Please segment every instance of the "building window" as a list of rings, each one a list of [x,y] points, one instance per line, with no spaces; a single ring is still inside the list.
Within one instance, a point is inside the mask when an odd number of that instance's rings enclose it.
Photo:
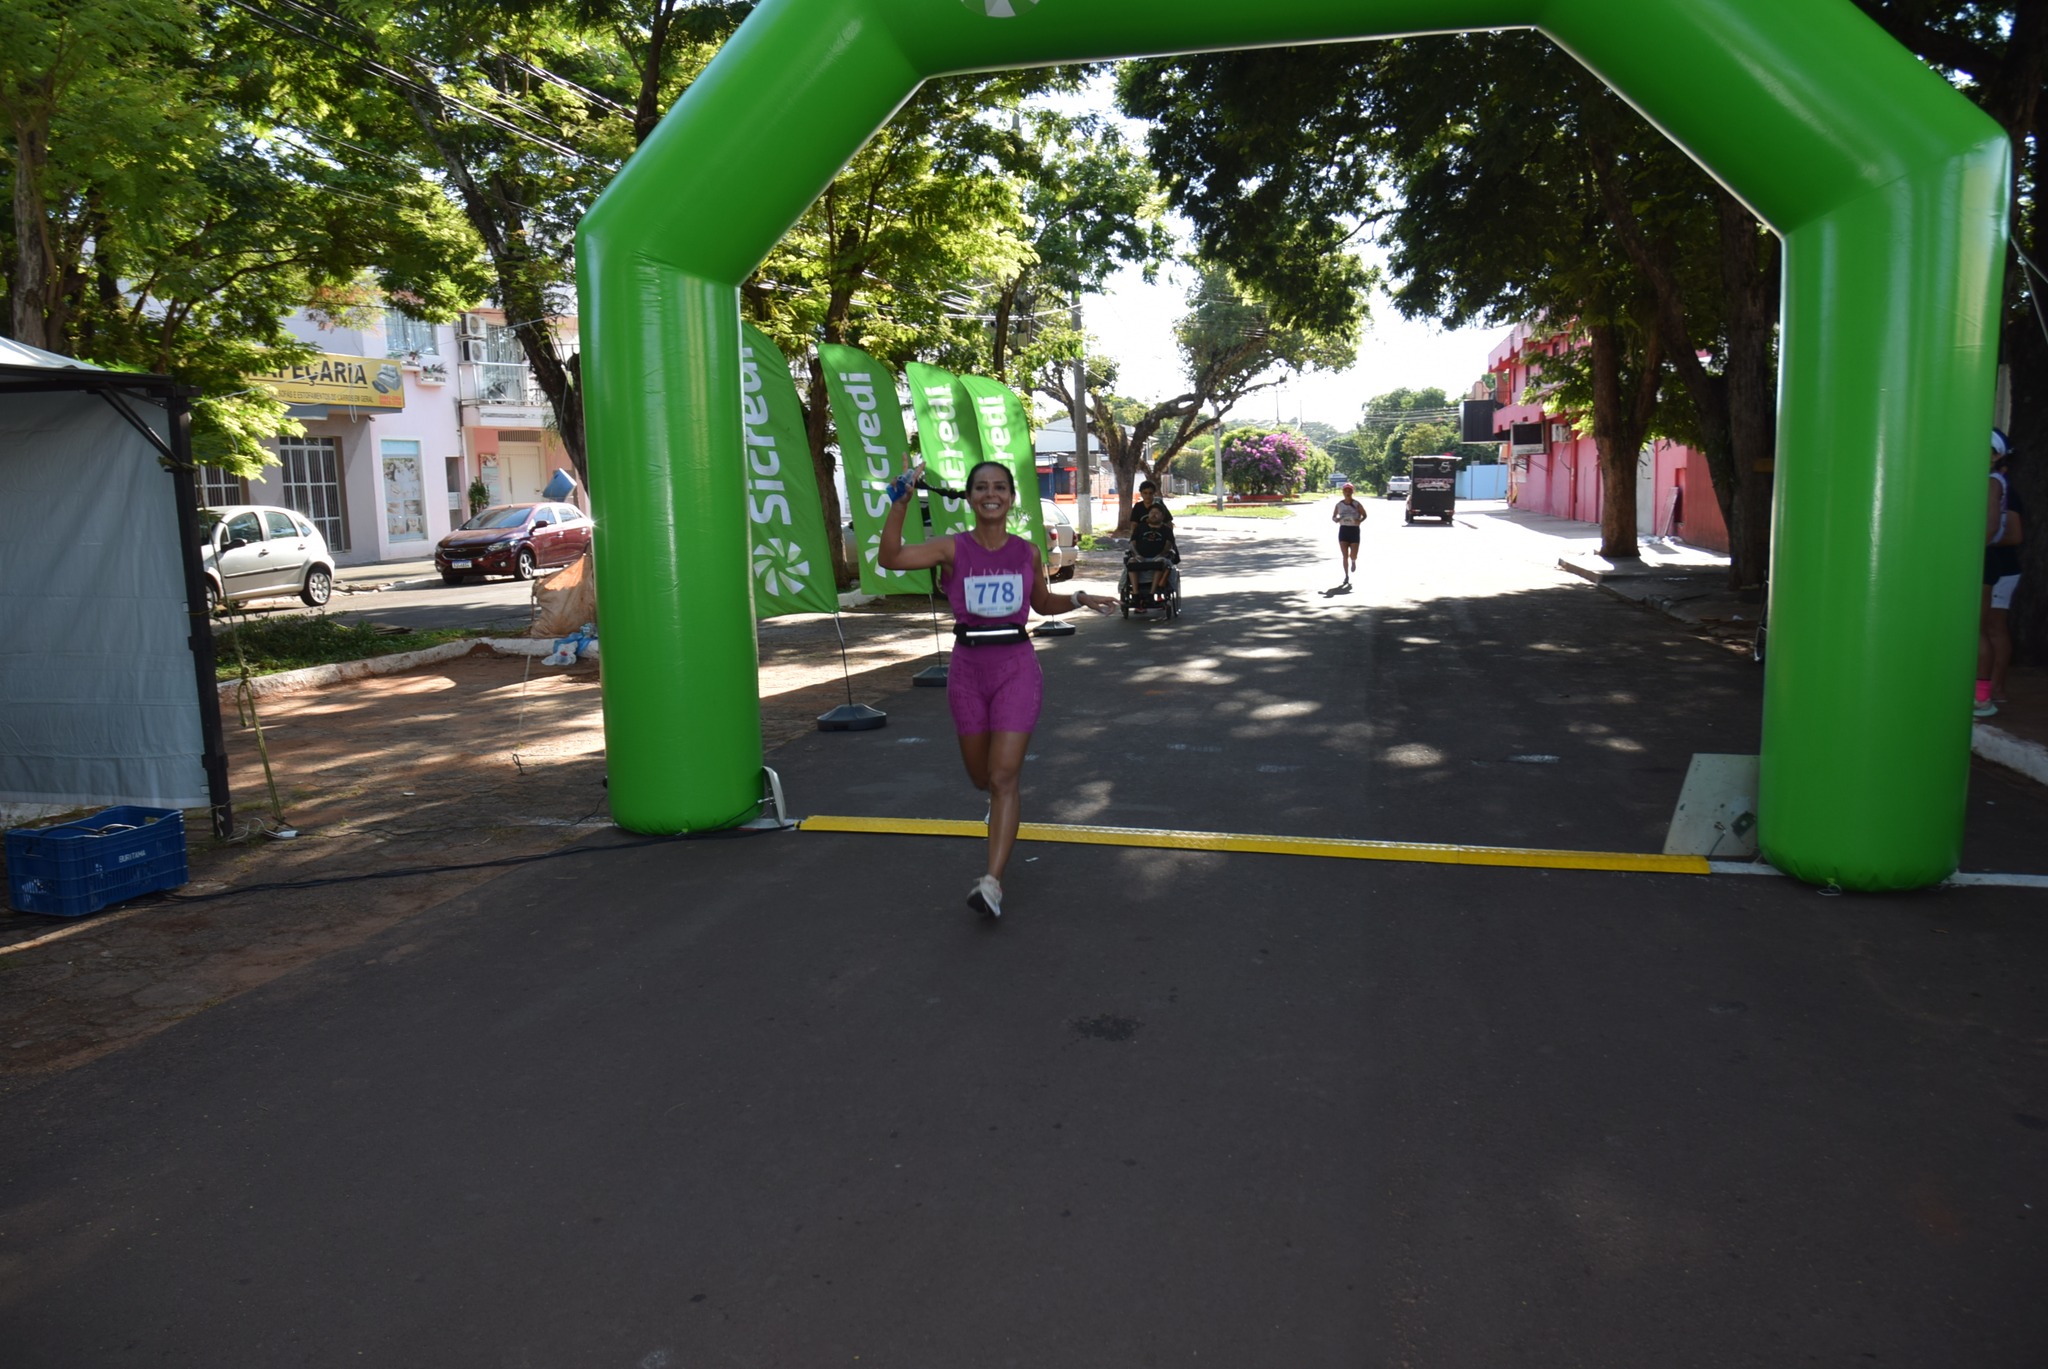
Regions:
[[[415,319],[396,308],[386,308],[385,315],[388,354],[393,357],[408,356],[435,357],[439,356],[436,325]]]
[[[516,332],[512,327],[487,322],[482,350],[483,355],[477,365],[478,379],[478,400],[489,403],[534,406],[546,405],[547,399],[534,377]]]
[[[424,541],[427,535],[420,461],[421,444],[416,440],[383,439],[380,444],[387,525],[386,535],[388,542]]]
[[[279,438],[278,449],[283,475],[283,503],[313,521],[332,550],[345,552],[349,547],[340,479],[337,439],[330,437]]]
[[[196,469],[196,482],[200,507],[219,507],[247,503],[246,488],[241,478],[215,466],[199,465]]]

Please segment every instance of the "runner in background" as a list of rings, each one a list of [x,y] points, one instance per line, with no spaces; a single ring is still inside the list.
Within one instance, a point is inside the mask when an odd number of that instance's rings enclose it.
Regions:
[[[1365,506],[1354,498],[1354,485],[1347,481],[1342,487],[1342,496],[1333,508],[1332,521],[1338,524],[1338,541],[1343,571],[1343,587],[1348,588],[1356,565],[1362,526],[1368,515]]]
[[[2013,647],[2008,614],[2021,576],[2021,546],[2025,540],[2024,511],[2006,470],[2013,453],[2009,438],[1997,428],[1991,433],[1991,467],[1988,494],[1986,548],[1981,596],[1978,672],[1973,713],[1978,718],[1994,716],[2007,701],[2005,691]]]
[[[976,788],[989,793],[987,871],[969,890],[968,905],[992,920],[1002,915],[1002,876],[1020,825],[1020,773],[1043,701],[1043,676],[1025,625],[1031,610],[1050,617],[1082,606],[1104,615],[1117,611],[1117,601],[1080,590],[1061,595],[1050,591],[1040,547],[1006,531],[1006,520],[1018,497],[1009,467],[985,460],[971,468],[965,493],[926,486],[938,494],[966,499],[976,522],[972,530],[906,547],[901,540],[905,513],[922,468],[913,468],[888,486],[891,503],[880,537],[879,564],[894,571],[934,568],[955,618],[956,649],[948,661],[948,697],[965,769]]]

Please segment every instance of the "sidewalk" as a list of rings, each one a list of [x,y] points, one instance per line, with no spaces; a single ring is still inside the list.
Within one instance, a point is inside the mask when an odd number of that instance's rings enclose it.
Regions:
[[[338,567],[335,573],[335,590],[342,594],[357,594],[438,581],[439,576],[431,557],[414,561],[390,562]]]
[[[385,590],[429,586],[440,583],[440,574],[431,558],[414,561],[381,563],[337,568],[335,575],[335,593],[346,596],[380,592]],[[872,601],[873,597],[857,592],[841,593],[839,600],[841,609],[848,609]],[[546,567],[540,572],[544,578],[562,567]]]
[[[1560,568],[1589,580],[1610,595],[1655,610],[1716,639],[1746,649],[1752,642],[1764,608],[1759,596],[1740,594],[1727,585],[1728,556],[1667,538],[1640,538],[1641,561],[1615,562],[1598,555],[1598,535],[1586,533],[1587,525],[1545,515],[1509,510],[1479,510],[1480,516],[1502,518],[1530,531],[1556,536],[1561,544]],[[1973,730],[1973,753],[2048,785],[2048,669],[2014,666],[2009,681],[2010,700],[1993,719],[1977,722]]]

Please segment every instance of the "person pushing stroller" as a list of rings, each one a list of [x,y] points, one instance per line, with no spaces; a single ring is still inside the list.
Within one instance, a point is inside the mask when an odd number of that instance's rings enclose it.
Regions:
[[[1145,507],[1145,514],[1133,527],[1130,545],[1125,554],[1126,571],[1141,606],[1149,605],[1150,600],[1165,595],[1173,568],[1179,564],[1180,556],[1170,517],[1163,505],[1155,502]]]

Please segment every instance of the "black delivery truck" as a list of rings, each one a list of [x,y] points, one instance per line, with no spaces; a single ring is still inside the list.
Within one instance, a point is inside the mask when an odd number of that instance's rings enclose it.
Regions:
[[[1412,480],[1405,511],[1405,521],[1412,524],[1418,517],[1440,517],[1447,526],[1453,521],[1455,501],[1455,477],[1459,462],[1457,456],[1446,454],[1411,457]]]

